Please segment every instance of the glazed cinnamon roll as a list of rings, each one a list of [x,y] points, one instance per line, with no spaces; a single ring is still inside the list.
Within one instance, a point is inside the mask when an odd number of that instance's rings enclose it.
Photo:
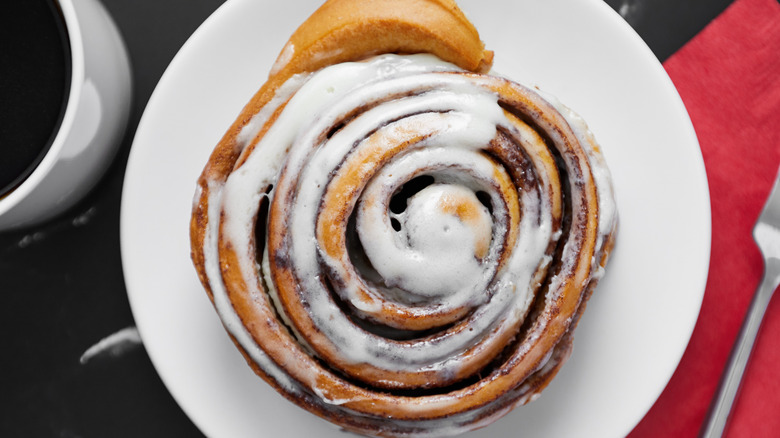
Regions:
[[[504,78],[484,74],[492,60],[472,26],[452,2],[404,0],[410,7],[428,8],[405,16],[398,2],[379,2],[367,10],[366,1],[329,1],[301,26],[281,53],[271,75],[215,149],[200,178],[191,223],[192,256],[197,272],[227,331],[254,371],[296,404],[348,430],[372,436],[448,436],[481,427],[539,395],[571,353],[572,333],[613,247],[617,219],[609,173],[593,136],[581,118],[553,98]]]

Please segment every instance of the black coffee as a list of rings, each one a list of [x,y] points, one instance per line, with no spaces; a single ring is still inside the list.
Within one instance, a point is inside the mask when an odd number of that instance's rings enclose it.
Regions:
[[[54,0],[17,0],[4,3],[0,15],[0,197],[12,191],[32,172],[48,150],[61,123],[70,87],[70,48],[63,17],[58,5]]]

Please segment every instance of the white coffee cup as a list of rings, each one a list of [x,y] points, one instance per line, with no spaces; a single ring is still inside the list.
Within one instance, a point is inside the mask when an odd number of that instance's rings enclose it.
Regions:
[[[115,156],[126,128],[132,99],[130,66],[126,48],[117,28],[102,4],[96,0],[57,0],[63,17],[70,48],[70,84],[60,125],[46,153],[32,171],[21,183],[0,199],[0,231],[34,225],[49,219],[71,207],[91,189],[104,173]]]

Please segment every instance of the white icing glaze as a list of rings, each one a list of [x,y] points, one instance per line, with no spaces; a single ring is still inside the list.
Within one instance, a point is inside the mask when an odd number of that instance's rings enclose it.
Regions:
[[[603,242],[601,236],[607,235],[616,226],[617,218],[617,211],[614,199],[614,191],[611,174],[593,134],[582,117],[564,104],[554,96],[536,89],[536,91],[541,95],[557,109],[564,117],[581,143],[585,145],[584,149],[590,161],[590,168],[598,192],[599,204],[599,239],[597,253],[601,251]]]
[[[551,262],[549,246],[563,235],[552,219],[548,177],[540,172],[538,188],[518,191],[515,196],[524,210],[516,225],[509,224],[507,201],[499,189],[501,178],[511,178],[481,153],[495,136],[499,126],[521,143],[544,148],[539,137],[507,120],[494,94],[457,75],[440,74],[458,69],[429,55],[396,56],[386,55],[365,62],[339,64],[310,75],[295,75],[278,90],[277,96],[246,124],[236,139],[245,160],[223,183],[213,181],[208,184],[208,222],[203,249],[206,272],[217,310],[225,326],[256,364],[286,391],[324,401],[326,409],[358,415],[347,406],[358,398],[331,394],[303,371],[294,371],[295,378],[256,343],[233,308],[221,276],[218,245],[221,238],[238,253],[238,265],[250,294],[274,308],[282,320],[268,324],[286,324],[308,355],[336,354],[347,363],[400,372],[434,371],[444,381],[458,374],[466,357],[491,348],[522,323]],[[345,201],[356,209],[357,234],[369,263],[385,284],[368,285],[357,270],[348,261],[331,257],[318,245],[316,232],[322,201],[339,169],[367,152],[388,154],[380,170],[367,167],[360,197]],[[286,243],[301,296],[310,312],[311,323],[328,341],[310,345],[282,304],[271,278],[267,249],[259,262],[253,249],[254,219],[263,198],[293,200],[284,210],[285,228],[292,230]],[[471,310],[463,321],[470,330],[447,329],[427,338],[399,341],[378,336],[359,326],[340,308],[324,281],[323,266],[346,286],[337,294],[366,317],[383,311],[386,301],[410,310],[429,306],[443,312],[463,307]],[[596,254],[601,254],[602,237],[614,229],[616,217],[608,171],[589,130],[577,115],[554,100],[549,100],[570,124],[591,162],[572,178],[573,186],[592,177],[598,186],[599,238]],[[407,423],[406,427],[427,431],[426,436],[448,436],[483,425],[508,411],[515,404],[507,402],[503,408],[483,418],[488,406],[442,419]],[[386,203],[402,184],[419,174],[420,167],[436,181],[409,198],[404,212],[390,213]],[[395,155],[392,142],[378,148],[369,140],[373,136],[402,139],[421,127],[431,135]],[[401,97],[364,110],[328,138],[324,135],[349,112],[387,95]],[[565,275],[552,276],[546,300],[554,300]],[[287,105],[259,142],[256,137],[280,105]],[[285,48],[273,68],[282,69],[295,49],[291,46]],[[502,248],[514,225],[518,236],[510,248]],[[573,259],[574,244],[567,243],[563,250],[564,260]],[[483,191],[490,200],[491,211],[475,196]],[[604,274],[602,269],[593,268],[585,283]],[[536,397],[537,393],[523,393],[521,404]],[[534,167],[543,167],[539,158],[529,154]],[[526,342],[535,342],[539,332],[531,331]],[[401,230],[394,230],[390,219],[397,220]],[[506,260],[498,261],[502,250],[509,254]],[[564,262],[559,272],[567,272],[571,267]],[[514,392],[502,396],[501,400],[512,400]],[[261,271],[265,286],[255,279]],[[544,361],[542,371],[555,366]],[[573,210],[581,208],[575,195]],[[439,402],[446,406],[453,401],[445,398]]]
[[[465,301],[484,300],[488,294],[496,294],[490,305],[478,310],[470,319],[470,331],[442,337],[435,342],[400,343],[370,334],[355,326],[334,302],[318,276],[318,257],[328,258],[316,250],[313,233],[319,202],[327,184],[327,177],[352,150],[356,140],[363,138],[375,128],[405,115],[423,111],[455,111],[455,115],[423,114],[425,128],[439,134],[427,140],[424,147],[450,147],[453,151],[485,147],[494,134],[496,125],[506,122],[493,94],[476,88],[460,77],[420,75],[371,83],[353,91],[348,96],[339,96],[339,92],[352,75],[347,69],[371,70],[371,64],[342,64],[322,71],[303,87],[290,102],[286,110],[302,119],[301,112],[317,107],[320,111],[291,148],[285,164],[285,174],[300,175],[300,182],[290,188],[280,181],[275,188],[276,195],[287,199],[290,191],[297,188],[296,198],[290,209],[291,248],[303,292],[316,327],[328,337],[334,345],[333,350],[352,363],[369,364],[378,368],[395,371],[436,370],[443,376],[452,375],[460,368],[460,362],[451,358],[461,355],[480,338],[499,340],[488,331],[499,325],[502,331],[518,324],[517,316],[523,317],[532,293],[528,286],[550,241],[551,226],[547,220],[538,218],[541,208],[533,206],[540,202],[524,192],[521,197],[530,214],[524,215],[520,233],[524,238],[518,241],[504,278],[490,286],[479,278],[461,293],[450,296]],[[420,87],[445,87],[446,91],[431,91],[419,96],[396,100],[366,111],[323,144],[317,145],[316,137],[350,109],[371,100],[371,96],[400,94]],[[316,84],[315,93],[335,91],[329,106],[314,107],[312,101],[320,102],[321,93],[305,100],[306,106],[298,107],[297,96],[303,96],[310,84]],[[385,254],[385,258],[397,273],[418,261]],[[437,267],[429,263],[418,266],[418,275],[439,270],[444,277],[446,263]],[[387,68],[389,57],[377,63],[380,74],[394,70]],[[424,277],[416,279],[417,285],[410,285],[412,290],[423,289]],[[256,205],[248,195],[241,205]],[[250,222],[251,215],[243,212],[241,222]],[[409,118],[412,126],[421,122],[414,116]],[[273,127],[284,126],[280,118]],[[326,79],[329,85],[323,86],[317,83]],[[517,295],[515,285],[524,285]],[[445,306],[451,304],[444,300],[436,302]],[[384,129],[395,129],[392,123]]]
[[[276,74],[286,66],[294,56],[295,50],[293,43],[288,41],[288,42],[284,47],[274,64],[273,64],[269,74],[272,76]]]

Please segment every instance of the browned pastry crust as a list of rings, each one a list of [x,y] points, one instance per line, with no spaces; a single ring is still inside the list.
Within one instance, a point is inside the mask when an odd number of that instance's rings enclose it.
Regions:
[[[329,0],[313,13],[293,34],[280,55],[268,79],[245,107],[216,148],[206,171],[211,167],[218,167],[213,174],[224,173],[226,168],[232,168],[238,158],[234,138],[249,119],[271,100],[280,86],[292,76],[298,73],[316,71],[326,66],[343,62],[360,60],[381,53],[429,53],[469,71],[486,72],[492,67],[493,52],[485,50],[476,30],[452,0]]]
[[[245,255],[227,239],[217,239],[220,283],[224,284],[229,302],[253,341],[277,368],[287,374],[284,382],[255,358],[231,333],[232,338],[254,371],[296,404],[351,431],[376,436],[431,436],[444,421],[463,431],[483,426],[518,405],[528,402],[544,389],[571,352],[571,334],[596,283],[595,273],[605,265],[614,241],[614,224],[605,236],[599,234],[599,194],[589,167],[590,159],[582,141],[556,108],[530,89],[507,80],[481,74],[490,69],[493,53],[485,50],[475,29],[453,2],[442,0],[329,0],[292,35],[266,83],[260,88],[216,147],[201,176],[190,227],[193,263],[210,298],[214,298],[204,252],[212,209],[220,209],[219,218],[231,213],[222,206],[209,205],[212,191],[241,167],[281,114],[287,103],[280,104],[245,148],[238,140],[240,132],[274,97],[283,83],[298,73],[313,72],[327,66],[386,53],[429,53],[469,71],[440,75],[465,79],[475,87],[496,95],[510,125],[485,146],[484,155],[496,167],[496,189],[506,210],[507,232],[501,237],[496,271],[503,270],[519,235],[522,207],[517,193],[529,193],[550,205],[553,236],[545,253],[554,261],[539,264],[534,276],[536,294],[523,323],[505,330],[497,328],[460,354],[458,371],[443,376],[436,369],[396,370],[348,360],[309,313],[309,306],[291,252],[288,201],[295,195],[299,174],[282,169],[277,185],[260,189],[274,192],[269,201],[263,196],[249,250],[259,266],[250,278],[238,268]],[[382,165],[425,142],[431,133],[406,131],[398,138],[390,138],[378,129],[364,141],[395,145],[379,151],[369,148],[328,179],[329,186],[317,217],[317,244],[322,253],[336,260],[349,260],[348,223],[360,193]],[[427,309],[384,301],[381,312],[369,317],[360,314],[349,317],[364,324],[422,333],[412,339],[384,340],[395,349],[413,348],[420,343],[435,342],[470,331],[470,320],[480,313],[469,307]],[[455,201],[443,208],[465,222],[475,214],[468,201]],[[344,124],[373,107],[400,96],[385,96],[343,115],[334,126]],[[355,288],[362,298],[370,301],[372,292],[367,282],[361,279]],[[321,275],[335,283],[348,281],[325,269]],[[260,266],[265,252],[271,275],[264,275]],[[490,246],[478,247],[475,258],[485,258]],[[428,88],[407,90],[408,96],[426,93]],[[322,131],[317,141],[325,141],[332,131]],[[355,267],[345,266],[345,272],[357,275]],[[220,236],[226,233],[221,222],[216,227]]]

